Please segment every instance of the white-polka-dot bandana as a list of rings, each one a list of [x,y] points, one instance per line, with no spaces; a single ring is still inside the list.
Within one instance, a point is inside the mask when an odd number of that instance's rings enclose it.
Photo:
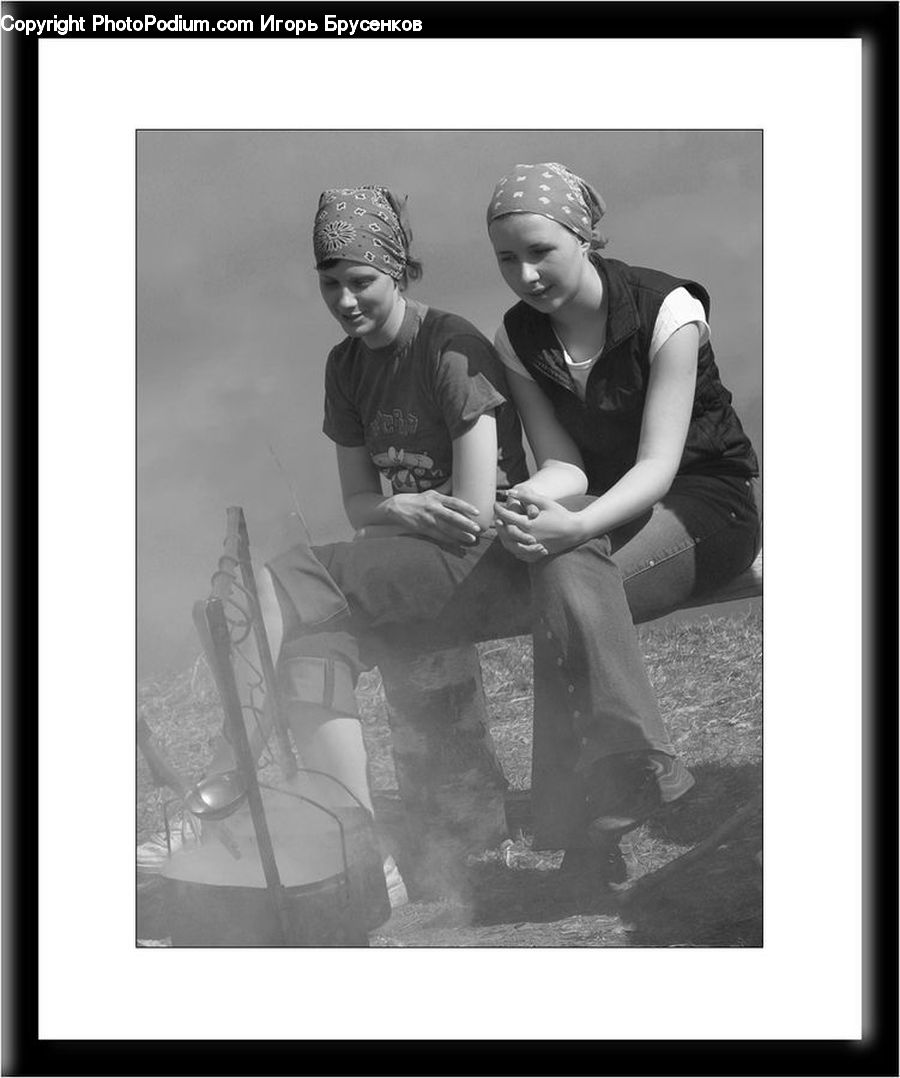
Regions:
[[[394,195],[386,187],[364,186],[353,188],[328,189],[321,194],[314,225],[313,245],[317,268],[330,259],[346,260],[371,266],[398,280],[402,277],[407,265],[409,240],[408,231],[401,219],[404,210]]]
[[[604,200],[594,187],[558,163],[516,164],[514,171],[501,179],[495,187],[487,212],[487,225],[499,217],[514,213],[534,213],[556,221],[587,241],[599,236],[597,227],[606,209]]]

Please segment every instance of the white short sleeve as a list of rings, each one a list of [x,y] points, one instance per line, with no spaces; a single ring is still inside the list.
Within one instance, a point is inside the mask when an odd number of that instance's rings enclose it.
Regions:
[[[685,287],[678,287],[666,296],[659,310],[649,349],[649,358],[651,362],[661,347],[676,330],[687,324],[694,323],[698,326],[701,347],[709,341],[710,333],[702,303],[688,292]]]
[[[503,364],[510,370],[527,380],[534,381],[517,356],[509,340],[505,325],[501,323],[494,337],[494,346]]]

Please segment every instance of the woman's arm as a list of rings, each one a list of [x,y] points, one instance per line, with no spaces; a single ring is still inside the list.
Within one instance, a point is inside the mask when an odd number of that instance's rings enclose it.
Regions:
[[[340,483],[345,511],[349,521],[354,528],[359,529],[370,524],[389,524],[387,505],[390,499],[383,492],[379,473],[372,461],[368,450],[363,446],[346,447],[338,444],[336,448]]]
[[[603,533],[639,515],[664,496],[670,487],[681,461],[695,394],[699,335],[696,325],[688,324],[676,331],[659,350],[651,366],[636,463],[617,483],[583,510],[572,512],[545,496],[521,492],[520,501],[540,511],[531,519],[498,506],[497,513],[512,536],[542,546],[551,553],[571,547]]]
[[[667,493],[679,468],[690,421],[696,385],[699,334],[696,325],[688,324],[676,331],[659,350],[651,365],[636,463],[609,491],[580,513],[586,538],[601,534],[637,516],[649,508]]]
[[[513,401],[520,416],[539,471],[515,489],[524,493],[543,495],[554,499],[576,494],[583,494],[587,489],[587,481],[580,452],[571,437],[558,421],[550,401],[535,382],[507,369],[507,380]]]
[[[366,448],[337,446],[338,467],[345,511],[359,538],[371,538],[402,534],[422,534],[445,541],[472,543],[481,528],[477,521],[489,522],[496,470],[496,425],[492,416],[483,416],[463,435],[454,441],[454,470],[453,495],[434,490],[417,493],[383,494],[380,476]],[[488,506],[487,511],[463,497],[470,493]],[[456,477],[458,456],[464,478],[458,486]],[[483,461],[492,446],[490,471]],[[490,498],[478,489],[490,485]]]
[[[477,515],[472,518],[483,530],[492,524],[497,478],[497,465],[498,449],[497,424],[494,413],[481,415],[467,431],[453,441],[452,490],[453,496],[476,509]]]

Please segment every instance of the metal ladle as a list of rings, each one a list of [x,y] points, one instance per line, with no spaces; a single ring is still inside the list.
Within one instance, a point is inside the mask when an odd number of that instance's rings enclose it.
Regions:
[[[246,798],[248,793],[247,784],[240,770],[233,769],[206,777],[198,782],[184,795],[183,804],[194,816],[209,820],[220,820],[226,818],[237,810]],[[343,788],[360,807],[365,808],[357,795],[343,782],[327,772],[309,768],[297,768],[300,773],[323,776]],[[328,811],[316,801],[297,793],[260,783],[263,787],[307,802]]]
[[[243,776],[239,770],[231,770],[207,777],[193,786],[184,797],[184,806],[194,815],[205,820],[222,820],[236,811],[247,797],[248,789]]]

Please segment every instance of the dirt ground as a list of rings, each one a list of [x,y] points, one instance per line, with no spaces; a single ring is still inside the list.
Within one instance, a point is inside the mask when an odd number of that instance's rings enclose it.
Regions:
[[[394,910],[389,921],[370,935],[370,947],[753,947],[762,946],[762,912],[761,819],[755,801],[755,776],[723,773],[721,769],[699,769],[696,788],[677,806],[629,836],[622,845],[629,868],[629,882],[613,887],[588,879],[572,885],[558,871],[562,854],[533,853],[522,836],[478,858],[470,858],[441,897],[417,898]],[[741,814],[731,832],[726,828]]]

